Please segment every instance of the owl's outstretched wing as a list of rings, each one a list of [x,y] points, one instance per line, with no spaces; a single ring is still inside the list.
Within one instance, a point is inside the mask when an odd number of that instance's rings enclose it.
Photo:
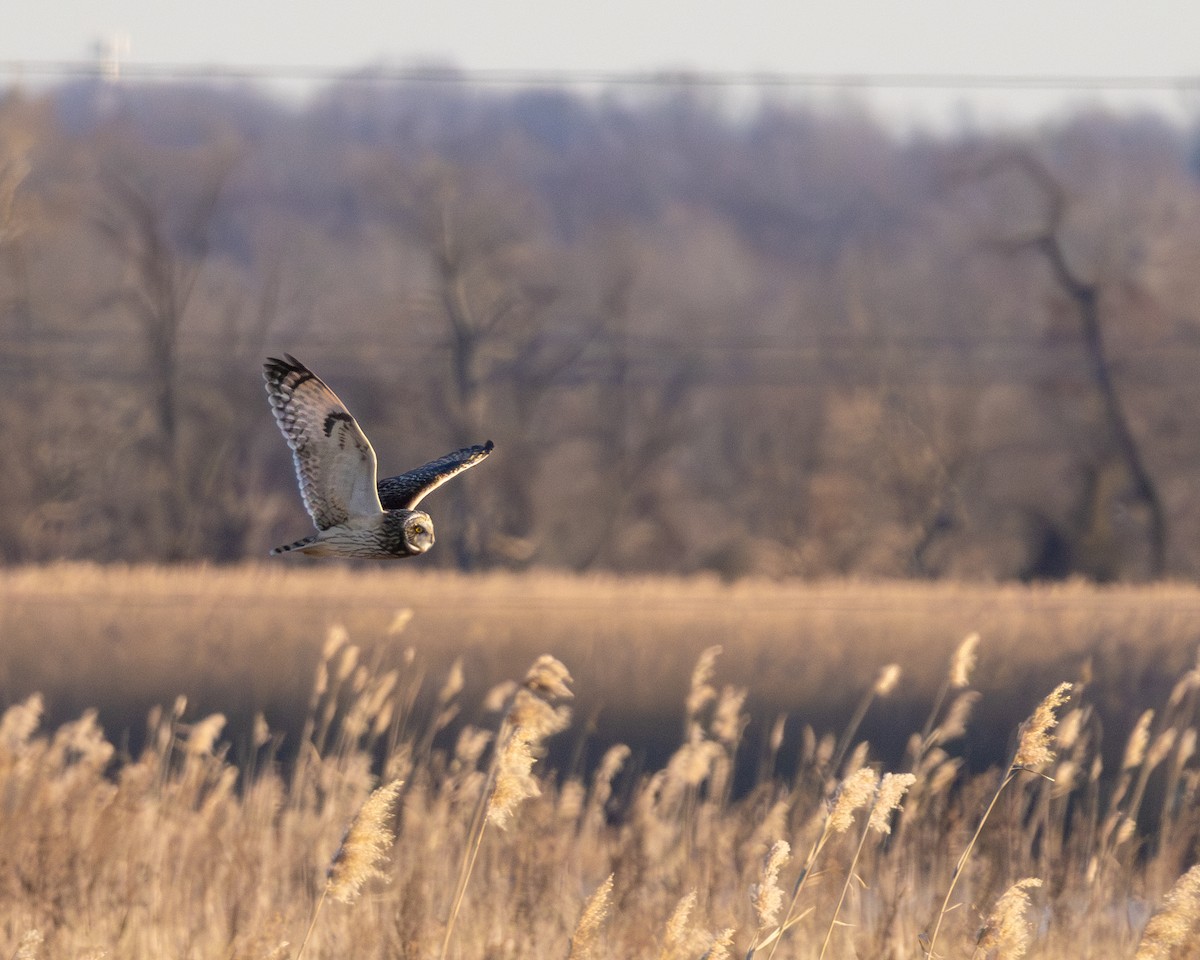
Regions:
[[[376,491],[377,461],[375,453],[360,427],[341,401],[323,381],[293,357],[285,354],[285,359],[270,358],[264,365],[264,377],[273,414],[293,454],[295,469],[306,508],[319,531],[346,522],[350,517],[382,513],[382,506]]]
[[[451,478],[485,459],[493,451],[494,445],[489,439],[485,444],[462,448],[395,477],[380,480],[378,484],[379,499],[386,510],[413,509],[423,498]]]

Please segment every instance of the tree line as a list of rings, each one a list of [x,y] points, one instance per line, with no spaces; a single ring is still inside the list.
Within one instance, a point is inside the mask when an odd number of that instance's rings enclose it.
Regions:
[[[537,565],[583,570],[761,575],[1140,579],[1191,576],[1200,566],[1200,510],[1192,493],[1200,462],[1196,367],[1200,357],[1200,137],[1154,117],[1083,113],[1026,133],[895,134],[852,105],[833,110],[769,98],[736,110],[688,87],[606,96],[421,83],[332,85],[301,105],[273,100],[251,87],[82,82],[33,93],[14,88],[0,98],[0,371],[7,401],[0,413],[0,560],[16,563],[72,557],[111,561],[242,560],[294,536],[303,516],[287,452],[267,412],[258,368],[267,353],[296,353],[340,391],[376,445],[383,470],[401,471],[463,444],[495,439],[496,455],[431,498],[441,542],[425,561],[472,569]]]

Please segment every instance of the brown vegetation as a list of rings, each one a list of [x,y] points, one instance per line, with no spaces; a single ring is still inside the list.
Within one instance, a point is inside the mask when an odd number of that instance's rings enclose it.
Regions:
[[[302,521],[286,454],[263,403],[258,367],[267,352],[292,351],[333,383],[363,420],[387,470],[398,471],[487,436],[498,442],[487,468],[436,495],[440,545],[426,563],[477,568],[526,566],[630,572],[1012,578],[1145,579],[1200,571],[1200,513],[1191,492],[1200,461],[1196,320],[1200,200],[1195,134],[1140,117],[1079,116],[1025,137],[896,137],[852,110],[822,113],[776,101],[730,115],[693,93],[668,90],[596,100],[561,92],[379,84],[332,86],[298,109],[239,91],[76,83],[36,96],[11,91],[0,99],[0,367],[7,401],[0,415],[0,560],[236,560],[258,556]]]
[[[934,700],[953,700],[961,690],[944,690],[944,664],[968,632],[983,634],[972,686],[984,697],[974,708],[976,764],[1000,763],[1015,725],[1030,711],[1046,679],[1093,674],[1089,695],[1119,740],[1192,662],[1200,615],[1200,592],[1187,584],[1093,588],[1082,583],[1035,587],[937,583],[775,582],[747,580],[727,586],[715,579],[579,577],[551,573],[459,575],[412,566],[363,569],[324,565],[223,568],[60,565],[0,571],[0,688],[12,699],[40,690],[55,723],[97,707],[107,729],[137,731],[147,708],[185,694],[194,712],[222,712],[236,731],[249,730],[255,711],[264,711],[272,727],[298,736],[325,630],[341,625],[379,666],[441,676],[461,660],[467,711],[503,678],[518,676],[541,652],[551,651],[568,665],[577,683],[576,713],[594,729],[593,754],[615,741],[636,743],[659,761],[672,749],[693,664],[705,649],[723,646],[723,682],[748,690],[749,737],[764,742],[778,715],[796,716],[783,732],[790,748],[796,741],[800,717],[820,730],[844,730],[888,663],[901,666],[900,683],[865,717],[862,735],[891,755],[902,753],[909,730],[920,729]]]
[[[173,679],[257,710],[301,672],[299,750],[283,765],[281,726],[267,711],[241,732],[210,706],[171,697],[139,723],[137,742],[105,735],[91,710],[68,722],[46,722],[42,695],[23,696],[0,716],[0,956],[246,958],[303,958],[796,957],[1173,957],[1196,938],[1195,848],[1200,841],[1200,771],[1195,754],[1200,686],[1194,647],[1200,595],[1193,587],[1032,589],[860,584],[786,585],[363,573],[325,567],[305,572],[57,567],[3,574],[0,630],[15,653],[3,686],[11,693],[45,680],[51,701],[83,674],[94,693],[117,696]],[[671,747],[661,762],[648,762],[636,735],[589,765],[539,763],[542,739],[583,741],[595,725],[588,698],[608,711],[671,714]],[[1010,701],[1003,758],[975,773],[963,756],[977,746],[989,699]],[[757,747],[747,739],[755,685],[788,700],[789,715]],[[904,743],[893,756],[862,739],[875,714],[903,727]],[[1107,690],[1144,685],[1126,704],[1138,717],[1126,726],[1101,722]],[[813,676],[840,705],[835,725],[814,724],[805,702]],[[754,774],[733,787],[747,754]],[[37,659],[34,608],[44,613]],[[1128,646],[1106,651],[1104,638],[1119,635]],[[167,646],[179,657],[172,667],[158,663]],[[559,658],[525,655],[542,644]],[[919,712],[895,712],[906,696]],[[126,606],[116,621],[104,604]]]

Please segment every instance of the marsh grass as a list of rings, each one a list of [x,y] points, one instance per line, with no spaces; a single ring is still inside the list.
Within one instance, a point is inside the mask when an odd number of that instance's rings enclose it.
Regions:
[[[1200,591],[1189,585],[1102,588],[1079,584],[1032,587],[955,584],[749,581],[726,585],[714,580],[577,578],[545,573],[463,576],[411,567],[354,570],[337,567],[133,568],[66,565],[0,571],[0,695],[9,703],[40,690],[51,722],[60,723],[94,707],[106,730],[128,731],[137,750],[147,709],[185,694],[193,714],[224,713],[233,750],[245,755],[255,714],[261,711],[289,757],[300,742],[313,678],[329,628],[340,623],[361,649],[366,666],[400,670],[408,684],[418,669],[431,678],[406,710],[424,715],[457,659],[465,685],[449,724],[481,723],[483,697],[496,683],[519,676],[538,655],[549,651],[569,666],[577,681],[576,716],[592,727],[597,751],[616,741],[632,744],[656,766],[673,752],[692,669],[703,649],[724,646],[719,686],[746,690],[750,724],[741,743],[742,756],[758,758],[776,720],[785,714],[777,759],[791,761],[804,725],[842,736],[851,709],[871,692],[886,663],[901,665],[900,683],[884,698],[873,697],[860,731],[878,756],[898,757],[930,713],[953,652],[972,630],[983,634],[969,688],[951,688],[949,699],[977,691],[970,756],[996,765],[1005,759],[1013,729],[1033,706],[1027,698],[1049,678],[1076,679],[1085,660],[1093,664],[1089,703],[1107,731],[1105,767],[1120,763],[1119,746],[1144,708],[1162,707],[1171,687],[1191,666],[1200,623]]]
[[[748,742],[756,696],[749,656],[779,685],[766,640],[730,632],[721,646],[689,642],[693,658],[660,693],[674,744],[658,763],[635,742],[609,746],[593,764],[546,766],[546,747],[588,734],[591,714],[578,706],[601,673],[584,642],[523,659],[489,698],[497,662],[477,658],[467,638],[453,652],[418,641],[424,613],[416,601],[379,619],[374,630],[310,623],[312,655],[295,734],[279,730],[265,704],[250,702],[251,733],[238,749],[232,711],[193,691],[146,712],[136,739],[110,741],[95,710],[61,722],[46,715],[55,693],[24,695],[0,715],[0,956],[265,960],[333,958],[674,958],[967,957],[1092,958],[1175,957],[1195,941],[1200,887],[1192,861],[1200,840],[1200,770],[1196,749],[1200,678],[1193,649],[1158,657],[1181,666],[1154,700],[1133,705],[1119,734],[1098,719],[1113,684],[1099,656],[1020,695],[1019,716],[999,737],[1009,743],[1006,763],[973,770],[954,752],[989,714],[980,676],[1015,650],[996,651],[986,625],[965,649],[973,623],[947,629],[940,662],[905,639],[889,648],[861,644],[855,656],[876,660],[845,669],[841,726],[824,726],[795,704],[783,722],[796,736],[792,764],[781,741]],[[868,740],[872,717],[920,695],[893,758]],[[572,725],[552,701],[574,690]],[[1164,591],[1179,632],[1179,609],[1189,595]],[[757,775],[733,790],[739,758]],[[292,761],[279,761],[288,737],[299,737]],[[619,688],[590,694],[622,706]],[[822,677],[819,646],[805,654]],[[690,594],[706,613],[704,590]]]

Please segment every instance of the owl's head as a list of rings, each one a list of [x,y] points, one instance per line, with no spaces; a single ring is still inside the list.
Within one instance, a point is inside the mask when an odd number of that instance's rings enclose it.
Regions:
[[[431,517],[423,511],[410,511],[404,522],[403,535],[406,546],[414,554],[420,554],[426,552],[434,545],[435,539],[433,524]]]

